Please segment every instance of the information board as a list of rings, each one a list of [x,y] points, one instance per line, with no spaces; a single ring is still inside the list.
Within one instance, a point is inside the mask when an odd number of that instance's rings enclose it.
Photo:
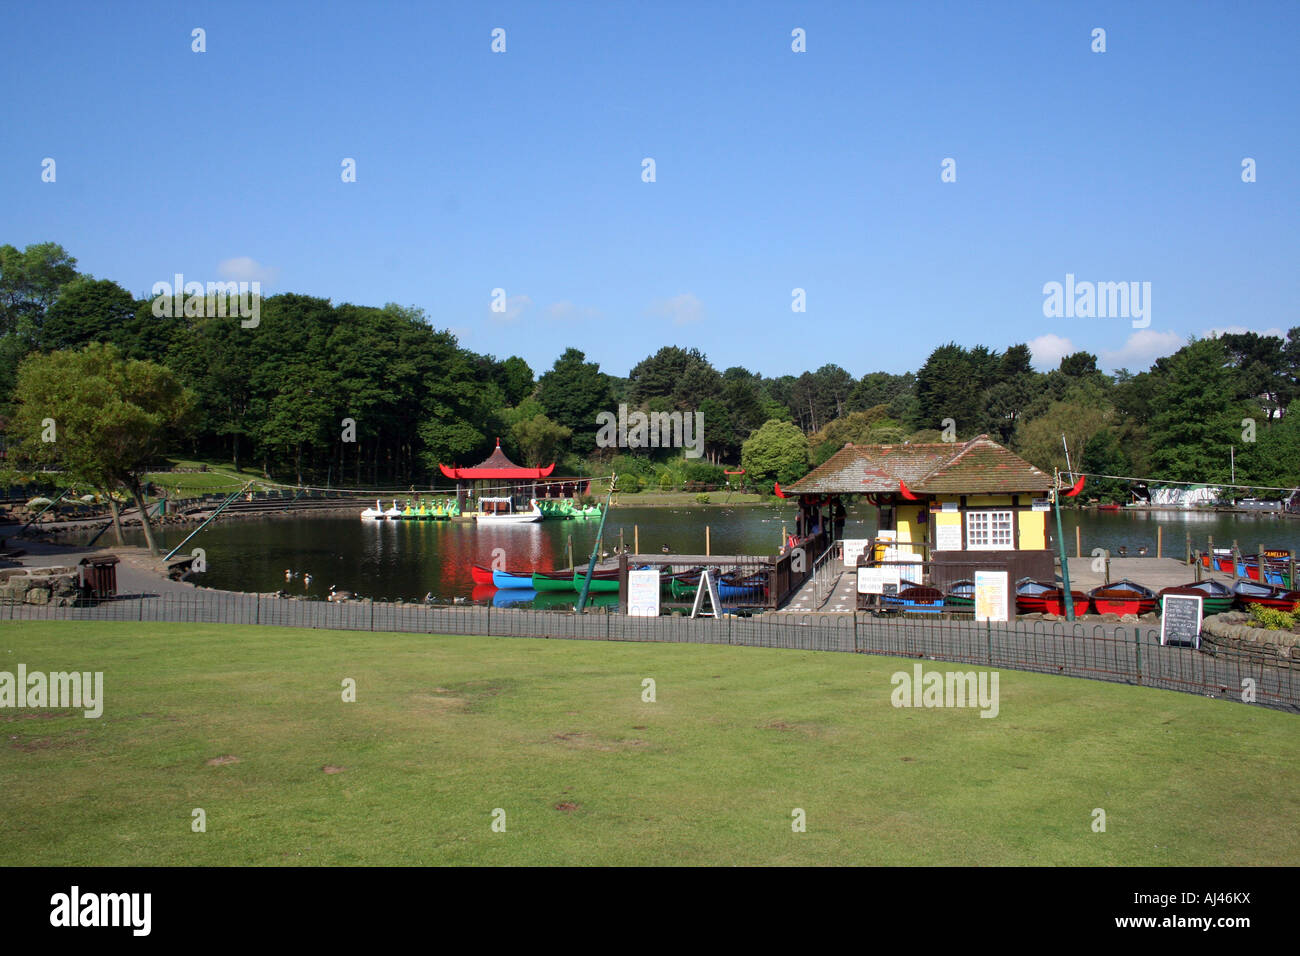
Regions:
[[[1049,498],[1033,498],[1031,501],[1031,510],[1035,512],[1045,512],[1050,511],[1051,504]]]
[[[844,539],[843,544],[843,561],[844,567],[857,567],[857,562],[859,557],[866,552],[870,544],[870,539]]]
[[[1009,620],[1009,602],[1010,590],[1008,586],[1008,571],[985,571],[977,570],[974,574],[975,593],[974,604],[976,621],[1005,622]]]
[[[1161,631],[1161,645],[1181,646],[1198,648],[1199,644],[1203,611],[1203,597],[1195,595],[1180,595],[1168,594],[1162,598]]]
[[[628,616],[640,616],[657,617],[660,613],[660,573],[658,569],[633,569],[628,571]]]
[[[896,592],[900,581],[899,571],[897,567],[882,568],[884,567],[870,568],[857,568],[857,592],[861,594],[880,594],[884,593],[883,587],[887,584],[892,585]]]
[[[960,522],[953,523],[941,523],[935,525],[935,551],[962,551],[962,527]]]

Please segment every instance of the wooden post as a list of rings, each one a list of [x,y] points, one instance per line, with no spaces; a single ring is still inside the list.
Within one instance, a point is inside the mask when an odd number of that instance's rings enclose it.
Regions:
[[[1193,554],[1191,542],[1191,534],[1189,529],[1186,533],[1185,543],[1186,561],[1190,564],[1193,560]]]
[[[1081,525],[1076,523],[1076,558],[1081,558]]]
[[[624,535],[623,530],[620,526],[619,533],[619,551],[621,555],[625,551],[624,544]]]
[[[1110,585],[1110,551],[1106,549],[1104,563],[1104,585]]]
[[[1295,555],[1294,550],[1288,549],[1288,556],[1287,560],[1288,566],[1288,580],[1285,586],[1289,589],[1296,589],[1295,560]]]
[[[706,556],[711,555],[710,527],[706,524]]]
[[[634,554],[640,554],[639,545],[639,525],[634,525]]]
[[[1194,561],[1195,582],[1199,583],[1202,579],[1202,565],[1199,559],[1199,552],[1193,552],[1192,554]]]
[[[573,559],[573,536],[570,534],[567,541],[567,549],[569,568],[571,571],[575,567]]]
[[[1156,558],[1162,558],[1162,534],[1163,528],[1159,524],[1157,527],[1157,551]]]

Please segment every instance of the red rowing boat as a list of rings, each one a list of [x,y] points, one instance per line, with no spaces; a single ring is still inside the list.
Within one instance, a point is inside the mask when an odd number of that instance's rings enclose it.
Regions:
[[[1097,614],[1130,614],[1139,615],[1153,611],[1158,603],[1158,597],[1152,590],[1126,579],[1109,585],[1100,586],[1087,593]]]

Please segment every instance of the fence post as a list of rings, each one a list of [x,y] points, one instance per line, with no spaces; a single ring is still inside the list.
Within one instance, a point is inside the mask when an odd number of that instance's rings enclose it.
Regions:
[[[370,606],[370,629],[373,633],[374,629],[374,614],[375,604],[372,598]]]
[[[1141,627],[1134,627],[1135,635],[1136,665],[1137,671],[1137,685],[1142,686],[1142,668],[1141,645]]]
[[[260,624],[260,592],[256,596],[256,604],[255,623]]]
[[[991,620],[986,620],[986,632],[987,660],[988,666],[992,666]]]

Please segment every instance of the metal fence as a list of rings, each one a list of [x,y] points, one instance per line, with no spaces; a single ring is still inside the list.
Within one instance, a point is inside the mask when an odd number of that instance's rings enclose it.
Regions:
[[[999,624],[956,620],[921,620],[904,616],[880,618],[867,614],[821,614],[761,613],[746,617],[728,613],[716,619],[669,615],[649,618],[624,616],[609,608],[585,614],[486,607],[357,602],[336,603],[214,592],[191,595],[130,596],[97,603],[66,607],[13,604],[0,607],[0,621],[43,621],[56,620],[214,623],[410,633],[592,640],[715,644],[816,651],[850,652],[950,662],[984,668],[999,668],[1139,685],[1241,701],[1246,679],[1254,682],[1255,703],[1300,712],[1300,685],[1296,669],[1270,664],[1246,654],[1203,646],[1205,650],[1161,645],[1157,627],[1036,621]]]

